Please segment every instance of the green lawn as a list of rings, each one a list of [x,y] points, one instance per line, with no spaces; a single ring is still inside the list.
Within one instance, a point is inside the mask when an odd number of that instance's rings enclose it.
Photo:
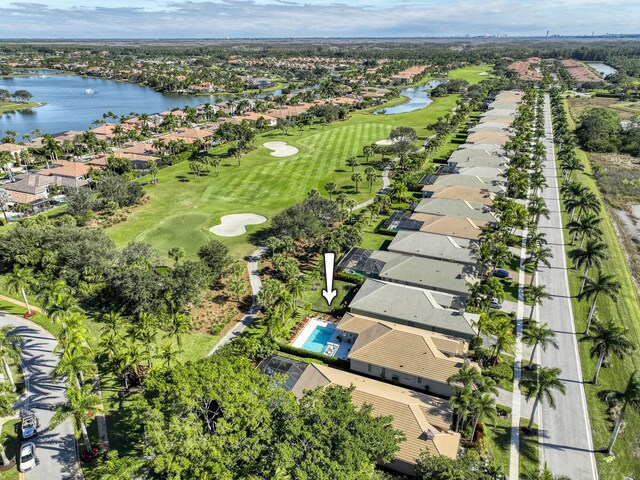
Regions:
[[[467,81],[471,84],[475,84],[480,82],[485,79],[493,77],[490,73],[492,65],[471,65],[452,70],[448,74],[449,79],[462,79]]]
[[[0,114],[7,112],[17,111],[18,110],[34,108],[43,105],[39,102],[30,102],[26,103],[9,101],[0,101]]]
[[[628,266],[625,254],[621,247],[615,228],[609,215],[603,210],[603,221],[601,225],[603,232],[603,241],[608,247],[609,259],[602,264],[604,274],[613,274],[622,286],[616,302],[604,297],[598,298],[597,309],[599,318],[605,320],[612,319],[622,324],[629,329],[629,336],[636,345],[640,345],[640,306],[637,293]],[[598,394],[609,389],[623,390],[632,371],[640,368],[640,349],[621,361],[616,358],[611,359],[609,368],[602,368],[599,379],[601,386],[585,385],[595,450],[607,447],[613,425],[607,417],[605,404],[598,398]],[[626,424],[618,438],[615,449],[616,457],[607,457],[602,454],[596,454],[600,478],[613,479],[627,477],[640,478],[640,438],[637,434],[640,429],[640,415],[629,408],[625,414]],[[590,342],[578,342],[584,378],[589,381],[595,372],[595,361],[589,357]],[[604,200],[594,180],[589,176],[590,167],[586,153],[577,148],[577,153],[586,166],[586,173],[573,175],[578,180],[595,192],[604,204]],[[577,331],[584,331],[589,305],[588,301],[579,302],[574,298],[572,299]],[[575,295],[579,290],[581,272],[572,269],[568,271],[571,292]],[[569,218],[565,211],[562,217],[565,225]],[[570,242],[570,235],[565,231],[565,242]]]
[[[15,459],[20,443],[15,428],[19,421],[19,419],[14,419],[6,422],[2,425],[2,434],[4,438],[3,444],[5,449],[6,456],[10,459]],[[17,480],[20,475],[16,467],[14,467],[6,471],[0,472],[0,480]]]
[[[510,462],[510,444],[512,427],[511,425],[512,419],[510,415],[504,418],[498,417],[495,422],[489,421],[485,426],[485,433],[486,445],[496,464],[501,467],[505,474],[508,474]],[[520,439],[520,459],[519,468],[520,474],[539,469],[539,459],[538,452],[539,448],[537,435],[526,435],[521,432]],[[520,418],[520,425],[524,426],[528,425],[528,419]]]
[[[189,256],[193,256],[201,245],[211,238],[217,238],[229,246],[233,255],[239,257],[249,254],[255,249],[248,235],[236,237],[215,237],[208,229],[219,223],[221,216],[234,213],[257,213],[271,220],[275,214],[290,205],[305,198],[307,192],[313,188],[319,189],[325,196],[323,185],[329,181],[336,182],[340,191],[352,195],[360,202],[372,197],[365,185],[360,185],[360,192],[355,194],[351,168],[345,166],[345,160],[357,154],[363,164],[362,146],[387,137],[390,131],[397,126],[409,126],[415,128],[423,139],[432,133],[425,126],[452,110],[458,97],[453,95],[436,99],[429,107],[404,114],[390,115],[378,115],[372,114],[378,107],[354,113],[348,120],[333,123],[324,127],[317,125],[302,131],[292,128],[285,137],[279,130],[259,135],[254,142],[255,149],[241,159],[241,165],[237,166],[235,159],[227,159],[221,166],[219,176],[212,172],[207,176],[195,177],[189,173],[188,163],[184,162],[161,170],[158,185],[145,188],[150,199],[145,204],[137,208],[126,222],[110,227],[107,231],[121,247],[132,240],[148,242],[162,253],[174,246],[181,245]],[[284,141],[300,149],[296,155],[284,158],[273,157],[263,144],[268,141]],[[267,224],[247,227],[249,234],[264,228]],[[379,178],[373,188],[374,193],[383,184]],[[362,173],[366,165],[361,165],[355,170]]]

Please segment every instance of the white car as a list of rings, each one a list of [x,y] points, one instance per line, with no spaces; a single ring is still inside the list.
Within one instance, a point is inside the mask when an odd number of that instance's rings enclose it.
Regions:
[[[36,466],[36,448],[33,442],[29,442],[27,443],[23,443],[20,449],[19,462],[18,467],[20,472],[25,472],[30,470]]]

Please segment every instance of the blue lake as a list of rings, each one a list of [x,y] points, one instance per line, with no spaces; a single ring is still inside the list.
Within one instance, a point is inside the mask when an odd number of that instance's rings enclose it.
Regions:
[[[33,101],[44,102],[48,105],[29,110],[0,114],[0,136],[7,130],[16,130],[20,136],[37,128],[43,133],[57,133],[69,130],[87,130],[96,119],[103,119],[102,115],[110,111],[119,116],[131,113],[157,113],[178,107],[197,106],[203,103],[215,103],[218,98],[230,98],[224,95],[172,95],[160,93],[150,88],[132,84],[103,79],[73,75],[63,75],[50,71],[38,71],[33,75],[8,78],[0,78],[0,87],[13,92],[19,89],[26,89],[33,94]],[[94,94],[86,94],[90,90]]]
[[[617,69],[603,63],[597,62],[588,62],[587,64],[602,75],[606,77],[607,75],[612,74],[617,72]]]
[[[392,114],[405,113],[424,108],[432,103],[433,101],[428,91],[443,83],[441,80],[431,80],[425,84],[415,87],[404,88],[399,91],[400,95],[403,96],[408,97],[408,101],[400,105],[379,110],[374,113],[379,114]]]

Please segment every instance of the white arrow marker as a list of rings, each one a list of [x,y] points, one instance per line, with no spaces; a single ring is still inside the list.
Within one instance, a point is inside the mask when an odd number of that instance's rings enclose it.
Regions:
[[[335,253],[329,252],[324,254],[325,277],[326,283],[326,288],[322,292],[323,297],[325,298],[329,306],[330,306],[333,300],[337,294],[337,292],[333,287],[334,268],[335,258]]]

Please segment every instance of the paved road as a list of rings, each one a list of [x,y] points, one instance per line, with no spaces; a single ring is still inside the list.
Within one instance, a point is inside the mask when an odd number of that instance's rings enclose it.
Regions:
[[[27,392],[20,398],[19,407],[27,406],[37,415],[41,426],[40,433],[35,440],[39,465],[25,475],[27,480],[70,480],[83,478],[77,463],[75,443],[72,424],[68,421],[49,432],[48,426],[52,416],[51,407],[64,399],[64,382],[53,382],[49,376],[57,361],[57,356],[52,353],[57,341],[48,332],[28,320],[0,311],[0,326],[15,326],[13,333],[22,336],[25,341],[23,348],[23,364],[27,385]]]
[[[538,317],[542,322],[547,322],[556,332],[559,349],[550,348],[545,352],[540,354],[541,365],[548,367],[558,367],[562,369],[562,377],[568,390],[566,396],[556,393],[555,398],[557,406],[555,410],[545,405],[539,411],[541,430],[541,466],[546,462],[554,475],[567,475],[574,480],[589,480],[598,478],[591,436],[591,430],[587,412],[584,388],[569,290],[560,206],[557,171],[555,162],[548,94],[545,98],[545,137],[544,142],[547,152],[544,170],[548,185],[542,194],[551,213],[549,219],[542,218],[539,225],[541,231],[547,234],[547,239],[553,254],[550,268],[542,267],[537,277],[537,283],[546,285],[552,296],[538,310]]]
[[[252,292],[254,296],[254,301],[246,315],[221,339],[207,355],[210,356],[221,347],[243,333],[246,328],[252,324],[260,310],[260,306],[256,303],[255,298],[261,290],[262,286],[259,274],[259,268],[258,264],[259,260],[266,252],[266,248],[262,247],[252,253],[248,260],[247,265]]]

